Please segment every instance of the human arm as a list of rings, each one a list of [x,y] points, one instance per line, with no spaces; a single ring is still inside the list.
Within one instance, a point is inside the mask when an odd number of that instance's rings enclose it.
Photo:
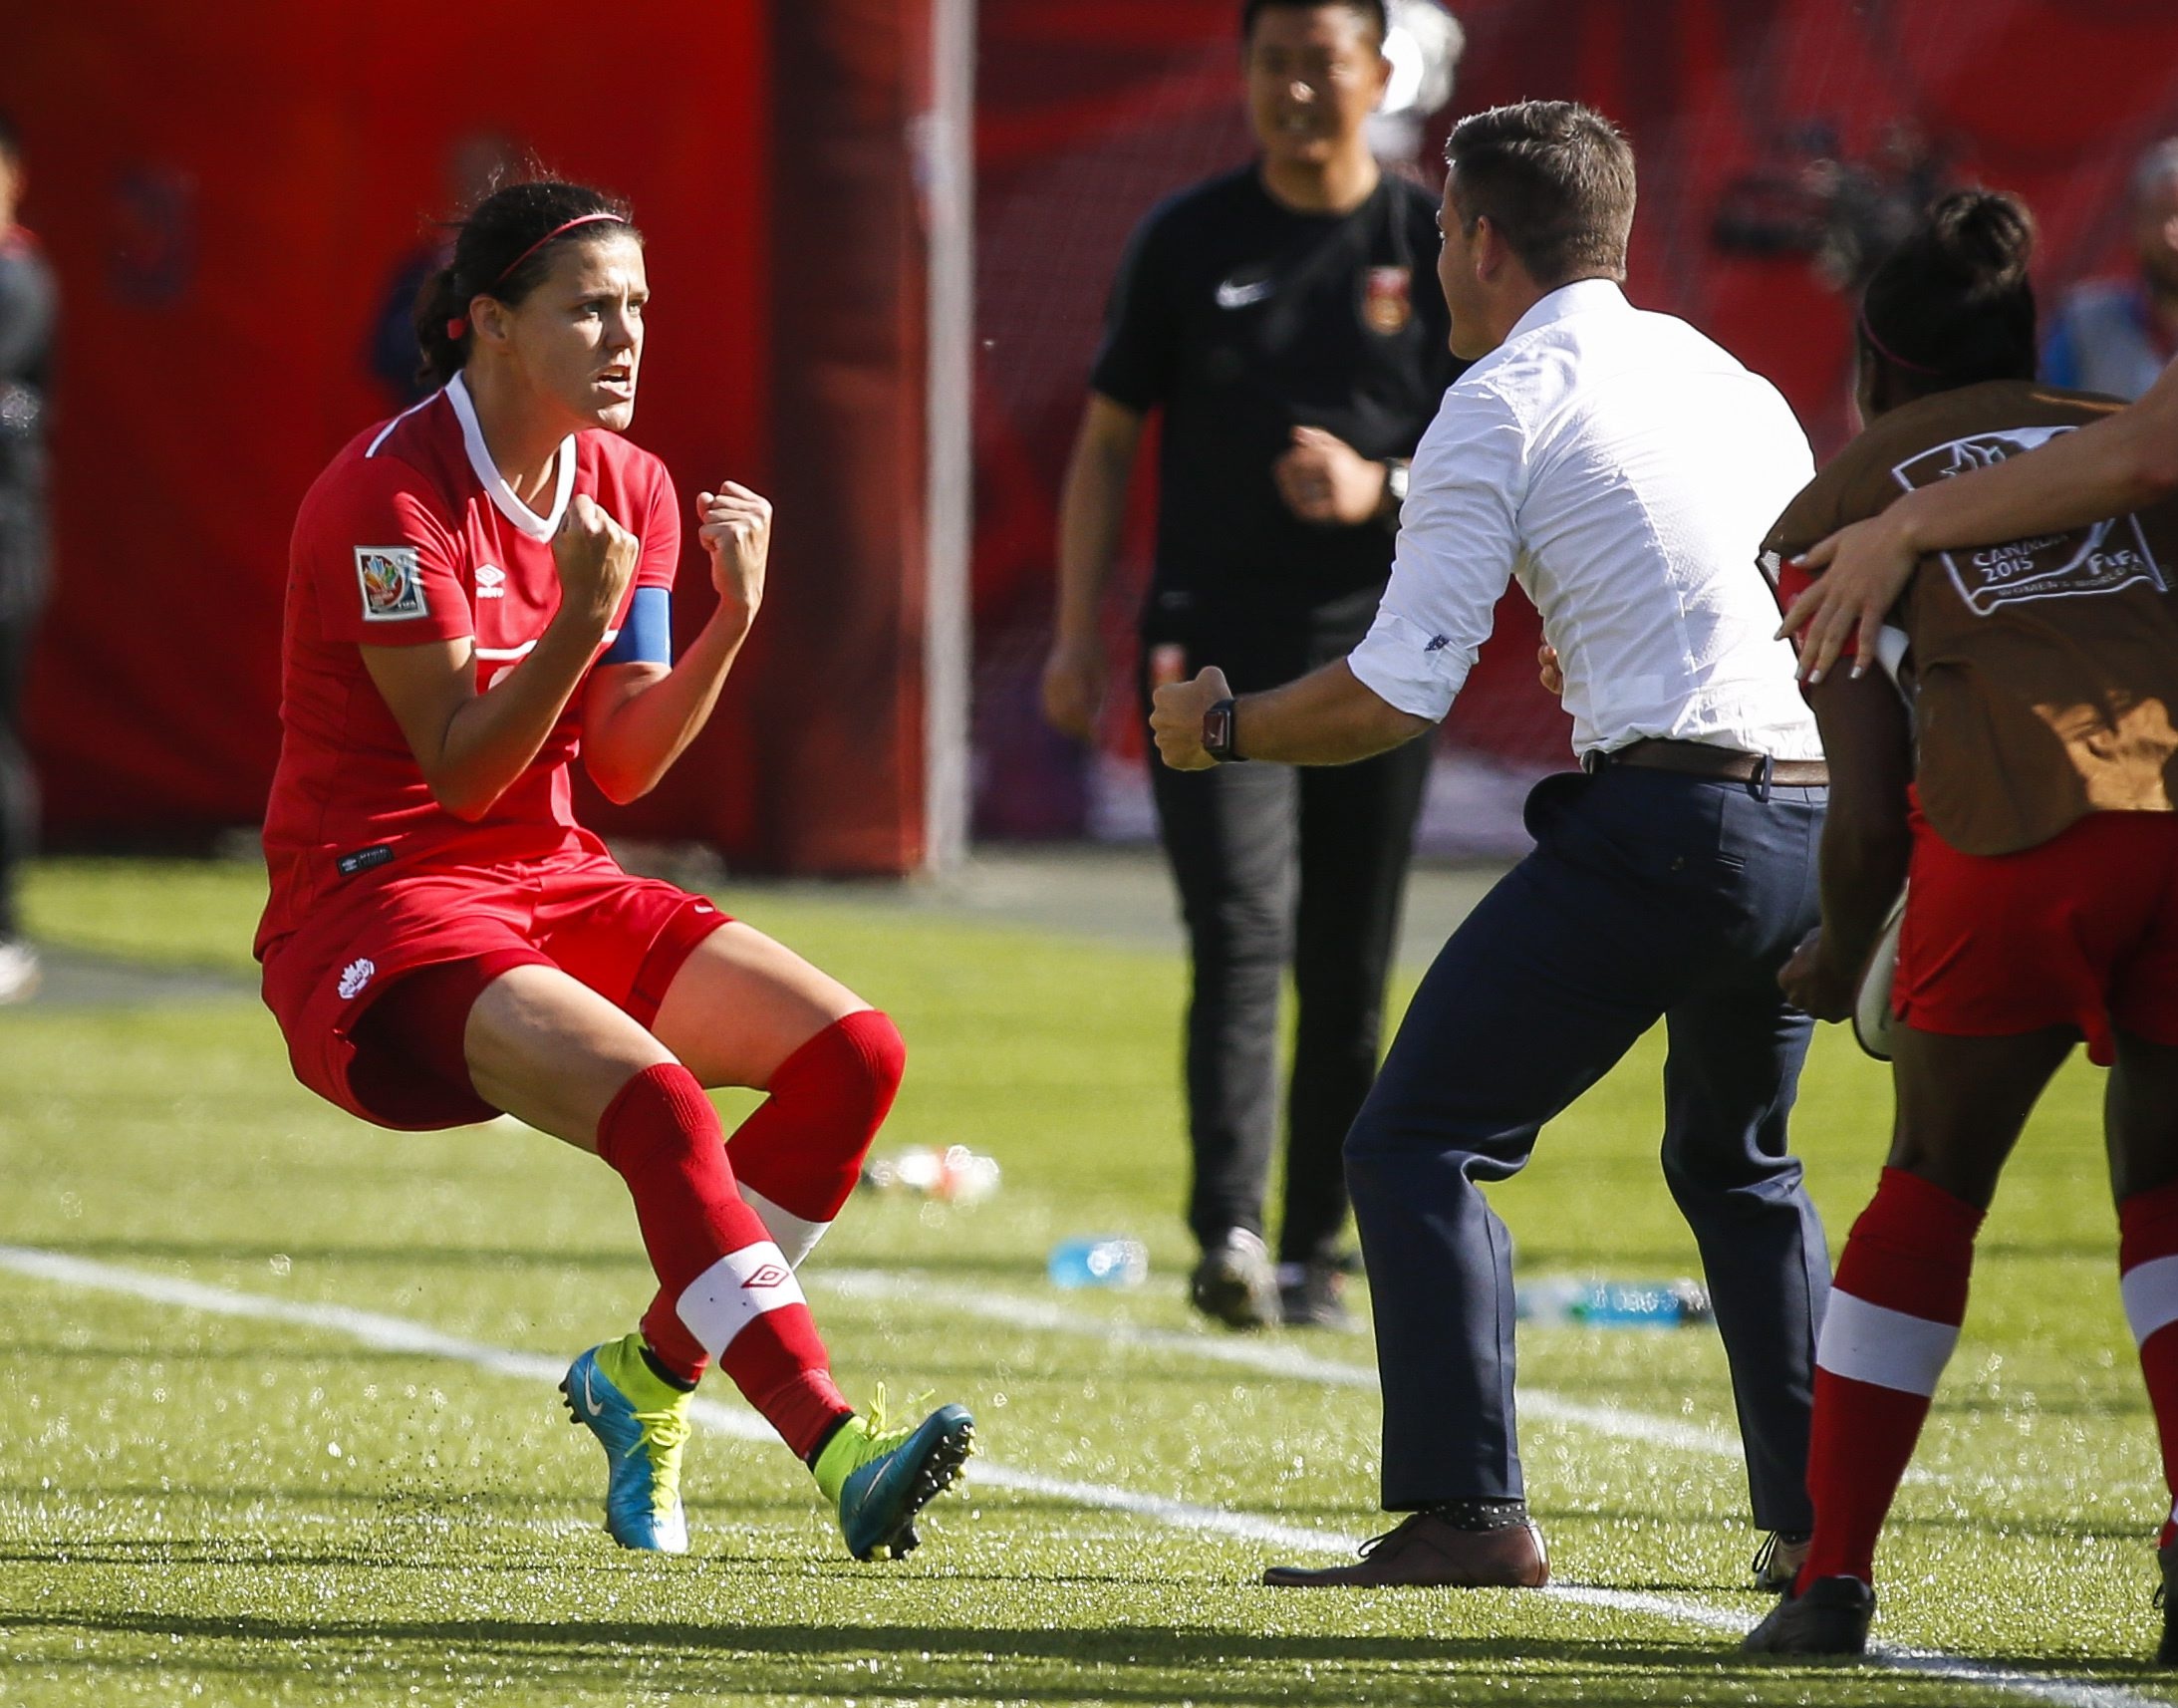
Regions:
[[[477,691],[473,636],[438,637],[407,645],[358,644],[367,671],[404,734],[434,797],[452,815],[470,821],[481,819],[533,761],[588,671],[636,570],[638,542],[586,494],[573,499],[552,547],[562,589],[561,606],[532,650],[486,691]]]
[[[1102,608],[1123,529],[1132,470],[1145,424],[1145,414],[1092,391],[1078,431],[1061,493],[1054,642],[1044,668],[1041,689],[1045,717],[1056,729],[1079,739],[1092,739],[1105,688],[1107,669],[1101,627]]]
[[[1878,514],[1834,533],[1803,554],[1802,563],[1823,573],[1792,605],[1779,632],[1801,636],[1801,674],[1818,683],[1857,635],[1856,671],[1866,671],[1882,619],[1923,555],[2064,531],[2143,507],[2178,491],[2178,363],[2173,363],[2137,403],[2014,458],[1907,492]]]
[[[697,494],[699,536],[710,560],[717,605],[690,648],[671,667],[656,660],[606,666],[595,673],[585,697],[582,750],[586,769],[608,799],[626,804],[653,789],[709,717],[724,683],[751,628],[763,597],[772,521],[771,503],[745,486],[729,481],[718,492]]]
[[[1396,747],[1434,727],[1433,720],[1397,709],[1357,679],[1343,659],[1273,690],[1238,698],[1234,709],[1232,752],[1235,757],[1312,765],[1353,763]],[[1230,694],[1222,670],[1210,666],[1189,682],[1170,684],[1154,691],[1151,726],[1164,763],[1177,770],[1201,770],[1217,762],[1202,746],[1204,713]]]
[[[1821,923],[1780,971],[1777,980],[1787,998],[1819,1019],[1839,1021],[1851,1013],[1857,990],[1889,910],[1904,883],[1911,855],[1908,790],[1913,774],[1911,726],[1906,707],[1888,676],[1880,671],[1867,675],[1838,674],[1809,689],[1808,699],[1821,734],[1831,777],[1820,852]]]

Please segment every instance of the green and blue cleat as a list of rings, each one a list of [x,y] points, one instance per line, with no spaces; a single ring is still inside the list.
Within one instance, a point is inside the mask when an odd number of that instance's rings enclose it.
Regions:
[[[882,1387],[869,1415],[850,1415],[823,1449],[812,1467],[821,1491],[836,1507],[849,1552],[860,1561],[902,1557],[920,1545],[914,1522],[923,1508],[956,1481],[965,1461],[975,1449],[972,1416],[960,1404],[946,1404],[914,1426],[887,1427],[884,1395]]]
[[[687,1552],[686,1523],[680,1492],[681,1453],[690,1432],[690,1396],[662,1380],[643,1359],[643,1339],[639,1332],[582,1353],[559,1385],[573,1422],[590,1428],[605,1449],[609,1466],[605,1525],[616,1542],[631,1550],[679,1554]]]

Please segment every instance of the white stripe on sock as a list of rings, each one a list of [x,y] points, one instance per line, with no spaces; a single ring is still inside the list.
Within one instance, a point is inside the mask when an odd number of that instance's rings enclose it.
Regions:
[[[782,1253],[790,1268],[798,1270],[831,1226],[829,1222],[812,1222],[785,1210],[745,1183],[737,1180],[736,1186],[745,1203],[755,1213]]]
[[[1816,1366],[1840,1377],[1926,1397],[1932,1396],[1959,1336],[1959,1328],[1875,1304],[1832,1287],[1818,1340]]]
[[[2121,1293],[2124,1310],[2137,1347],[2160,1328],[2178,1319],[2178,1256],[2166,1256],[2138,1265],[2121,1276]]]
[[[804,1295],[780,1248],[764,1240],[722,1257],[686,1287],[677,1302],[677,1313],[714,1361],[721,1358],[735,1337],[761,1314],[804,1301]]]

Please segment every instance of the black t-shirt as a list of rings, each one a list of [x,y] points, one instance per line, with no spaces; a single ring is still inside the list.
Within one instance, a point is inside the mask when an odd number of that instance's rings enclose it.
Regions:
[[[1115,284],[1092,389],[1133,411],[1164,410],[1156,573],[1144,614],[1145,639],[1186,644],[1191,664],[1223,663],[1238,689],[1271,686],[1349,649],[1367,629],[1391,566],[1394,530],[1380,522],[1334,527],[1302,521],[1279,498],[1271,472],[1297,425],[1323,427],[1369,458],[1410,457],[1462,366],[1448,351],[1449,319],[1437,278],[1436,201],[1420,186],[1388,173],[1364,204],[1344,216],[1297,212],[1273,200],[1252,165],[1206,182],[1161,204],[1135,233]]]

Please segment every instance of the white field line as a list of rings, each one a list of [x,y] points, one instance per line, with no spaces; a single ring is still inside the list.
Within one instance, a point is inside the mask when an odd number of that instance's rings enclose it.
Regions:
[[[935,1281],[911,1272],[813,1268],[804,1272],[805,1280],[859,1300],[903,1296],[1012,1326],[1044,1332],[1082,1335],[1132,1347],[1173,1351],[1285,1379],[1375,1391],[1379,1384],[1374,1366],[1323,1357],[1282,1345],[1234,1336],[1139,1326],[1041,1301]],[[1520,1417],[1572,1426],[1657,1447],[1740,1461],[1743,1447],[1736,1436],[1715,1427],[1653,1415],[1610,1404],[1587,1403],[1523,1385],[1516,1396]],[[1939,1475],[1913,1468],[1909,1481],[1936,1481]]]
[[[210,1314],[284,1322],[343,1335],[376,1348],[438,1357],[525,1381],[556,1382],[565,1369],[561,1360],[449,1335],[414,1321],[339,1305],[280,1299],[34,1249],[0,1245],[0,1269],[79,1289],[116,1293]],[[1314,1554],[1348,1554],[1351,1540],[1254,1516],[1158,1497],[1108,1485],[1074,1482],[978,1458],[971,1476],[984,1485],[1047,1498],[1094,1510],[1135,1514],[1177,1530],[1221,1536]],[[2024,1673],[1932,1651],[1882,1647],[1874,1657],[1887,1666],[1948,1677],[2069,1708],[2171,1708],[2170,1701],[2091,1681]],[[1744,1613],[1672,1596],[1554,1583],[1539,1593],[1570,1603],[1597,1606],[1722,1632],[1737,1633],[1748,1626]],[[776,1440],[768,1425],[745,1409],[698,1397],[693,1408],[698,1422],[739,1440]],[[1194,1336],[1173,1336],[1192,1345]]]

